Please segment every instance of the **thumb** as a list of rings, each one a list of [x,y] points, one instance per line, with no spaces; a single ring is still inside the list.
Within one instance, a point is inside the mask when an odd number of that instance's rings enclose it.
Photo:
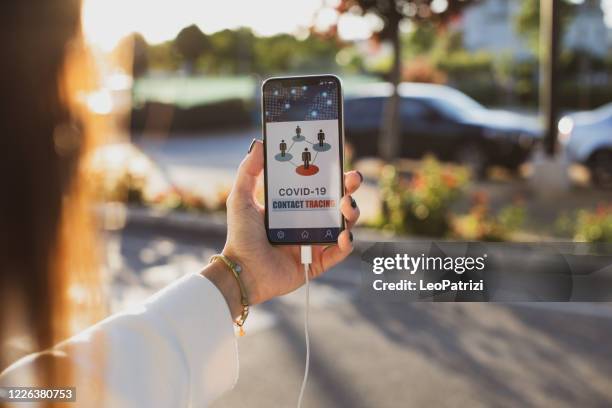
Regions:
[[[254,139],[249,152],[240,164],[232,190],[232,196],[238,199],[249,199],[254,196],[257,180],[263,169],[264,163],[264,151],[262,141]]]

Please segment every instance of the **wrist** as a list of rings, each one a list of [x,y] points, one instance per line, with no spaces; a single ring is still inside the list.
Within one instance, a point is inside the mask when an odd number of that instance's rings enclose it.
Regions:
[[[225,299],[231,314],[232,320],[240,316],[242,311],[241,298],[240,290],[237,282],[235,278],[224,263],[219,260],[215,260],[204,268],[200,274],[210,280],[219,290]]]
[[[240,276],[243,284],[247,293],[250,305],[255,305],[261,302],[254,277],[253,273],[253,269],[251,264],[247,265],[243,262],[242,258],[238,255],[230,248],[226,246],[223,249],[221,253],[228,258],[240,265],[242,269]]]

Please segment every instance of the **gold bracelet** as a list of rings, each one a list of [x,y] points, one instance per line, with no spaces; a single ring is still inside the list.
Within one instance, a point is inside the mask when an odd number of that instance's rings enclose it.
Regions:
[[[241,297],[242,313],[234,322],[238,326],[240,330],[239,332],[240,336],[244,336],[245,332],[243,326],[248,316],[249,312],[249,302],[247,293],[243,283],[241,279],[240,274],[242,271],[242,267],[238,264],[222,254],[216,254],[211,257],[209,263],[212,263],[217,260],[221,260],[230,270],[236,279],[240,290]]]

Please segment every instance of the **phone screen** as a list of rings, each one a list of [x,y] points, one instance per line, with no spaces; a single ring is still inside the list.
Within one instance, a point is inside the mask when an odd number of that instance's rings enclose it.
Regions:
[[[276,78],[265,81],[262,91],[265,153],[266,223],[269,240],[274,243],[334,243],[345,225],[339,208],[343,191],[342,98],[339,78],[332,76],[318,76],[316,77]]]

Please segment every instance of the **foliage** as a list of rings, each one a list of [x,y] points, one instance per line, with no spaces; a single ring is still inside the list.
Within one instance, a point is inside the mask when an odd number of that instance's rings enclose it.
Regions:
[[[448,23],[459,15],[468,6],[472,4],[475,0],[450,1],[441,6],[437,0],[341,0],[336,10],[341,14],[377,15],[382,23],[381,29],[373,35],[375,41],[390,41],[394,50],[394,56],[388,68],[388,75],[391,82],[397,85],[404,73],[402,67],[402,49],[408,57],[412,57],[430,52],[438,45],[445,49],[438,52],[445,55],[451,48],[459,47],[461,42],[457,35],[446,30]],[[404,22],[411,22],[414,28],[411,32],[401,38],[399,26]],[[336,32],[336,27],[332,27],[332,31]]]
[[[383,206],[382,217],[380,223],[382,227],[400,233],[406,232],[421,235],[436,237],[446,236],[450,229],[449,207],[462,195],[469,177],[466,169],[450,165],[443,165],[433,158],[428,156],[423,162],[422,166],[416,170],[411,179],[402,179],[396,167],[389,165],[384,168],[381,179],[381,190]]]
[[[206,36],[197,25],[193,24],[181,30],[174,41],[174,46],[182,57],[187,65],[188,72],[189,70],[190,72],[196,61],[208,48],[208,41]]]
[[[458,50],[445,55],[442,57],[436,57],[432,58],[434,63],[438,68],[459,80],[475,75],[480,75],[485,74],[490,76],[493,65],[493,56],[489,53],[484,52],[470,53],[464,50]]]
[[[201,196],[189,191],[175,187],[173,187],[168,190],[157,195],[147,202],[143,203],[146,206],[164,209],[167,210],[192,212],[201,213],[210,212],[219,208],[218,202],[213,203],[209,203]]]
[[[431,21],[423,20],[412,25],[411,30],[402,36],[402,49],[405,65],[410,66],[410,70],[404,69],[403,79],[427,82],[436,82],[445,76],[448,84],[468,94],[483,103],[495,105],[536,105],[538,101],[538,77],[539,65],[537,57],[517,60],[510,55],[488,52],[469,52],[463,48],[463,44],[461,31],[449,30],[443,25],[438,25]],[[609,98],[610,87],[607,73],[612,69],[612,62],[577,50],[563,50],[560,59],[559,71],[563,79],[560,85],[559,98],[561,106],[572,109],[590,109],[602,104]],[[531,42],[532,48],[537,52],[536,44],[538,40],[539,26],[539,0],[527,0],[522,3],[514,21],[516,30]],[[582,6],[566,0],[560,0],[560,8],[562,28],[570,23],[577,8]]]
[[[386,76],[393,86],[393,92],[386,105],[383,121],[384,125],[379,144],[380,155],[385,159],[393,159],[397,154],[400,136],[400,99],[397,89],[402,77],[402,66],[400,28],[401,22],[411,22],[418,25],[423,23],[432,24],[439,27],[444,26],[465,7],[473,2],[473,0],[442,2],[435,0],[341,0],[336,8],[339,14],[366,14],[378,16],[383,26],[373,36],[376,41],[390,41],[393,52],[392,62]],[[331,32],[337,32],[337,27],[333,26]]]
[[[251,72],[255,64],[255,58],[254,49],[255,45],[258,40],[249,28],[241,28],[236,30],[230,30],[228,29],[217,32],[207,37],[210,44],[210,52],[205,54],[198,61],[198,68],[201,72],[222,73],[228,72],[237,74]]]
[[[406,64],[405,65],[402,74],[402,80],[410,82],[432,83],[441,84],[446,83],[447,77],[445,73],[438,69],[425,57],[416,57]]]
[[[402,36],[402,53],[405,58],[409,59],[414,57],[426,55],[432,52],[440,38],[439,33],[435,26],[432,24],[423,23],[412,27],[414,28]]]
[[[364,67],[365,63],[363,57],[355,45],[346,46],[339,50],[336,56],[336,63],[342,68],[343,72],[350,74],[356,74],[364,72]]]
[[[130,145],[129,147],[120,146],[109,148],[102,148],[96,151],[89,174],[88,183],[92,185],[92,190],[96,193],[95,200],[100,203],[125,203],[130,205],[168,210],[178,210],[196,212],[224,211],[229,189],[225,188],[218,190],[216,196],[206,197],[188,190],[171,185],[168,186],[167,180],[160,184],[160,180],[155,177],[159,174],[156,165],[152,162],[141,152]],[[167,186],[160,189],[160,185]]]
[[[523,35],[528,41],[535,54],[539,55],[539,37],[540,15],[540,0],[523,0],[521,3],[521,8],[515,19],[515,26],[519,34]],[[576,11],[577,4],[571,0],[562,0],[558,1],[561,30],[561,39],[565,27],[567,27]]]
[[[573,218],[566,214],[561,215],[556,222],[556,227],[559,232],[573,235],[574,240],[580,242],[605,243],[612,243],[612,205],[608,204],[601,204],[594,210],[583,209],[578,211]]]
[[[538,76],[539,64],[535,58],[517,60],[508,55],[496,56],[486,52],[471,53],[464,50],[456,50],[445,55],[441,58],[429,55],[434,67],[447,76],[447,83],[484,104],[499,105],[517,104],[535,106],[538,102]],[[566,109],[592,109],[609,102],[612,89],[608,74],[612,69],[612,61],[592,56],[578,51],[566,50],[560,56],[559,71],[563,78],[558,87],[559,105]],[[589,68],[588,72],[582,72],[586,64]]]
[[[399,30],[399,24],[404,20],[409,20],[416,24],[432,24],[438,26],[446,25],[449,21],[461,13],[464,8],[474,2],[474,0],[452,1],[446,2],[446,7],[442,8],[436,7],[436,3],[441,3],[435,0],[341,0],[337,8],[338,12],[342,13],[359,14],[366,14],[371,13],[380,17],[384,24],[381,30],[377,33],[377,37],[382,40],[392,40],[397,34]]]
[[[181,60],[182,58],[174,46],[172,40],[154,45],[148,45],[147,48],[148,69],[150,70],[174,72],[180,67]]]
[[[94,184],[95,188],[93,189],[96,193],[96,200],[103,202],[124,202],[139,205],[144,203],[145,199],[145,193],[146,179],[144,176],[135,174],[126,170],[114,175],[102,170],[93,170],[89,181]]]
[[[185,29],[174,40],[159,44],[147,46],[150,69],[173,71],[177,69],[181,61],[190,63],[194,72],[202,73],[231,75],[252,73],[265,74],[274,74],[299,71],[332,71],[336,69],[336,55],[341,48],[341,44],[313,34],[302,40],[288,34],[280,34],[268,37],[257,37],[248,27],[232,30],[227,29],[209,35],[196,33],[193,25],[190,41],[183,39],[183,42],[190,44],[194,49],[189,52],[189,59],[185,54],[186,50],[182,51],[178,44],[180,39],[186,36]]]
[[[488,196],[484,193],[480,192],[473,195],[473,205],[469,212],[466,214],[453,217],[453,235],[459,239],[483,241],[504,241],[509,239],[512,233],[523,225],[525,218],[525,208],[520,202],[503,207],[497,215],[491,214]]]
[[[523,225],[526,217],[526,211],[522,202],[518,201],[501,209],[495,214],[491,213],[488,196],[484,193],[474,193],[472,206],[467,214],[453,215],[451,207],[464,196],[469,179],[469,172],[463,167],[440,163],[432,157],[425,159],[422,164],[414,173],[411,178],[403,178],[396,167],[387,164],[383,170],[380,183],[383,209],[380,218],[375,226],[398,233],[406,233],[434,237],[452,237],[465,240],[494,241],[504,241],[510,239],[513,233]]]
[[[268,72],[307,71],[321,72],[323,70],[327,70],[336,68],[335,61],[337,52],[340,48],[340,44],[333,40],[325,39],[320,36],[314,34],[302,40],[298,39],[293,36],[288,34],[266,37],[260,39],[255,46],[255,53],[257,64],[255,68],[256,72],[264,73]]]

